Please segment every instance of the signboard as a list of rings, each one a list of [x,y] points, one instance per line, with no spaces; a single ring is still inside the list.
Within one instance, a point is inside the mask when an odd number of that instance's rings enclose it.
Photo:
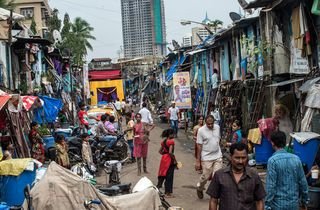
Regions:
[[[301,56],[302,50],[299,49],[294,46],[294,42],[292,39],[291,46],[291,54],[290,69],[290,73],[295,74],[308,74],[309,72],[309,67],[307,58],[305,58]]]
[[[176,106],[180,109],[188,109],[192,108],[191,97],[190,83],[190,79],[189,72],[178,72],[173,74],[173,93],[174,99],[172,99],[176,102]]]

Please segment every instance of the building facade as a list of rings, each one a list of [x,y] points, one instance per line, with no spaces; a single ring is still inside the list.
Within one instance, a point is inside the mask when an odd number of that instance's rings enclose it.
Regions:
[[[192,34],[188,34],[184,36],[182,40],[183,42],[182,43],[183,47],[188,47],[192,46]]]
[[[34,34],[43,37],[47,31],[48,30],[47,25],[47,21],[48,17],[50,17],[52,13],[52,11],[49,5],[48,0],[15,0],[14,3],[15,4],[14,11],[15,12],[25,16],[24,24],[29,28],[30,28],[32,22],[32,18],[34,18],[36,24],[37,34]]]
[[[161,56],[166,54],[166,32],[165,22],[164,5],[163,0],[121,0],[122,20],[123,37],[124,49],[124,54],[125,58],[131,58],[149,56]]]

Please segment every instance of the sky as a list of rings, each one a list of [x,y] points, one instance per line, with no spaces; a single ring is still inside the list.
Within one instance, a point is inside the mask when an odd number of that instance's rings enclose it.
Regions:
[[[94,29],[92,34],[96,37],[96,41],[90,41],[93,47],[93,51],[88,52],[87,60],[94,58],[108,57],[114,59],[119,58],[120,47],[123,46],[122,34],[121,11],[121,0],[49,0],[49,4],[51,8],[58,8],[60,17],[63,21],[63,15],[67,12],[72,20],[78,17],[85,19]],[[191,32],[191,28],[197,26],[197,24],[183,26],[179,23],[182,19],[196,21],[200,22],[204,19],[207,11],[209,19],[213,20],[218,19],[223,21],[225,27],[232,22],[229,16],[229,12],[239,12],[240,6],[237,0],[164,0],[165,8],[166,26],[167,42],[171,44],[172,38],[180,43],[182,42],[182,37]]]

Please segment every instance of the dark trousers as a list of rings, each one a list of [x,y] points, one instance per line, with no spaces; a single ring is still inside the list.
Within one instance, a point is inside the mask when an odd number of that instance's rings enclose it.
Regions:
[[[158,176],[158,182],[157,187],[160,188],[162,187],[164,180],[165,182],[165,193],[172,193],[173,191],[173,182],[175,166],[173,165],[171,165],[168,170],[166,176]]]
[[[174,132],[177,136],[178,130],[178,120],[170,120],[171,127],[174,131]]]
[[[133,153],[134,145],[133,140],[127,140],[127,142],[129,146],[131,154],[131,158],[133,161],[134,158]]]

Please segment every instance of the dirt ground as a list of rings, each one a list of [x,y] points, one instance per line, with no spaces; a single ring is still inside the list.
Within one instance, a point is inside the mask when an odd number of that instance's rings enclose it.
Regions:
[[[176,198],[167,198],[166,200],[173,206],[177,206],[181,207],[185,210],[201,210],[208,209],[209,201],[209,196],[205,194],[202,200],[198,199],[195,186],[199,178],[199,174],[194,169],[195,160],[193,154],[193,140],[188,138],[184,130],[179,130],[178,137],[176,140],[175,153],[177,161],[181,161],[183,165],[181,169],[175,170],[174,179],[174,184],[173,193]],[[132,187],[136,184],[138,180],[144,176],[148,177],[156,186],[157,182],[157,175],[161,156],[158,152],[161,140],[160,136],[164,128],[168,128],[168,124],[161,124],[157,123],[155,128],[151,133],[151,139],[149,146],[147,164],[149,174],[142,173],[142,176],[137,176],[137,168],[135,163],[124,165],[121,174],[121,183],[132,183]],[[105,174],[97,178],[98,184],[105,184],[107,181]]]

